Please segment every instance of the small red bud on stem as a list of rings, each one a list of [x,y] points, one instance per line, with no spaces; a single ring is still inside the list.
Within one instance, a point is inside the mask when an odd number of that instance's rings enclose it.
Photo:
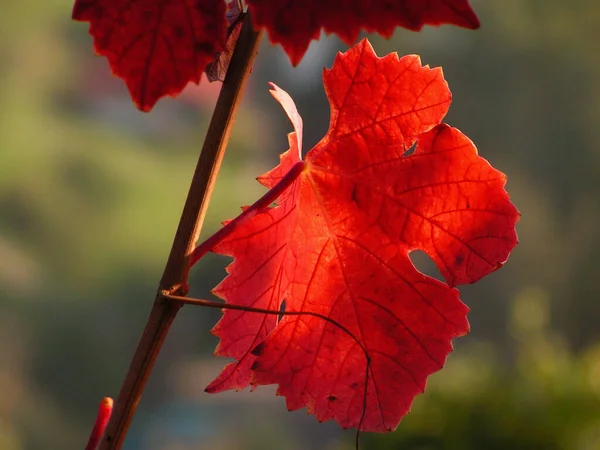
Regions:
[[[95,450],[97,447],[101,439],[110,417],[112,411],[113,405],[113,399],[109,397],[104,397],[101,402],[99,408],[97,417],[88,442],[84,450]]]

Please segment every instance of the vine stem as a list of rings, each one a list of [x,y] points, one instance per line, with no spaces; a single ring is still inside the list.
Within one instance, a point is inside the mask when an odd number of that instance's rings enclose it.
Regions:
[[[100,446],[100,450],[117,450],[121,448],[140,399],[159,352],[177,313],[183,304],[178,302],[164,301],[163,291],[183,295],[187,293],[188,258],[196,245],[205,217],[207,209],[231,130],[257,51],[261,36],[261,31],[254,31],[251,25],[250,17],[247,13],[207,132],[171,249],[150,314],[118,396],[110,419]]]

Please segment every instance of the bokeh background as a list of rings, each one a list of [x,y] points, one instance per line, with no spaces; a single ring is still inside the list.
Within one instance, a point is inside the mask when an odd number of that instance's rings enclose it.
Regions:
[[[70,21],[72,0],[2,0],[0,19],[0,450],[83,449],[102,396],[116,396],[146,319],[167,256],[203,136],[220,87],[218,83],[190,86],[179,99],[162,99],[150,115],[135,110],[122,82],[111,75],[106,60],[94,56],[86,25]],[[443,450],[600,450],[600,87],[600,3],[594,0],[473,1],[483,25],[477,32],[447,26],[416,33],[397,31],[391,40],[371,37],[379,56],[392,51],[420,54],[424,63],[442,67],[455,97],[447,121],[473,138],[481,154],[509,176],[507,188],[523,215],[518,227],[520,242],[506,266],[477,284],[461,288],[462,298],[470,307],[471,334],[457,341],[446,368],[430,378],[427,393],[416,398],[413,410],[394,434],[362,436],[364,449]],[[202,391],[225,361],[211,356],[216,340],[209,332],[220,312],[186,306],[177,319],[150,380],[124,448],[128,450],[352,449],[354,435],[333,423],[319,424],[304,411],[287,414],[284,401],[269,388],[211,396]],[[329,111],[320,79],[321,68],[331,66],[335,53],[347,48],[332,36],[313,44],[300,67],[292,68],[281,50],[264,41],[243,102],[209,212],[205,236],[263,192],[254,178],[277,163],[291,126],[268,92],[267,81],[274,81],[293,95],[304,118],[306,149],[318,141],[327,128]],[[193,273],[194,293],[204,298],[223,276],[226,259],[208,256]],[[423,270],[435,274],[428,261],[420,261]]]

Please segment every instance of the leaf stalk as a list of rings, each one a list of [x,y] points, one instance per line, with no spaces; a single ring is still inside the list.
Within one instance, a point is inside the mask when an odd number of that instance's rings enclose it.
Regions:
[[[195,248],[189,258],[189,269],[194,265],[205,255],[237,229],[242,226],[264,208],[266,208],[278,199],[281,194],[293,184],[306,167],[305,163],[301,161],[294,165],[286,175],[274,186],[258,200],[248,208],[243,211],[242,213]]]

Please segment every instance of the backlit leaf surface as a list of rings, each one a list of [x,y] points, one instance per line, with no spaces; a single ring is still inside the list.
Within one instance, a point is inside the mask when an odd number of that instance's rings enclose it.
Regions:
[[[472,142],[458,130],[441,123],[452,98],[440,69],[423,68],[417,55],[399,58],[395,53],[379,59],[365,40],[336,58],[332,69],[324,72],[324,83],[331,107],[331,122],[326,136],[305,156],[305,168],[295,182],[280,196],[275,207],[264,208],[212,250],[234,258],[223,281],[214,292],[230,303],[278,311],[285,299],[285,311],[301,311],[319,315],[284,316],[278,323],[277,316],[228,310],[212,331],[221,339],[215,354],[235,358],[207,388],[209,392],[267,384],[278,384],[278,394],[285,396],[290,410],[306,407],[321,421],[335,419],[344,427],[357,427],[369,431],[392,431],[410,408],[413,398],[424,389],[427,376],[443,367],[453,338],[468,333],[467,308],[460,300],[455,285],[474,282],[501,266],[517,242],[515,227],[518,214],[504,189],[505,177],[479,156]],[[301,158],[302,121],[290,97],[275,85],[271,93],[283,105],[295,128],[289,136],[290,149],[282,155],[280,165],[258,179],[265,187],[272,188]],[[440,282],[419,272],[409,260],[410,251],[422,249],[435,261],[447,283]],[[404,154],[416,143],[414,154]]]
[[[241,0],[127,0],[75,0],[72,19],[89,22],[96,53],[106,56],[114,73],[125,80],[135,104],[143,111],[149,111],[158,99],[166,95],[176,95],[190,82],[198,83],[208,64],[221,54],[223,58],[209,69],[209,78],[221,80],[239,33],[239,27],[231,27],[229,35],[228,48],[226,48],[227,33],[232,17],[226,17],[226,12],[240,11]],[[281,43],[294,65],[298,64],[312,39],[318,39],[321,29],[329,33],[335,33],[351,46],[361,30],[374,31],[389,37],[397,26],[418,30],[425,24],[438,25],[445,23],[476,29],[480,23],[466,0],[247,0],[255,27],[264,27],[273,42]]]
[[[254,23],[267,29],[272,42],[281,44],[295,66],[299,63],[311,40],[318,39],[322,28],[328,33],[335,33],[350,46],[355,42],[361,30],[379,33],[386,37],[390,36],[398,26],[417,31],[427,24],[432,25],[451,24],[474,29],[479,27],[479,20],[471,8],[467,0],[284,0],[247,0],[253,15]]]
[[[134,101],[141,110],[149,111],[160,97],[167,95],[176,95],[191,81],[198,83],[205,68],[225,46],[227,23],[225,15],[226,5],[223,0],[76,0],[73,11],[73,19],[90,22],[90,33],[93,37],[95,49],[98,54],[106,56],[114,73],[125,80]]]

